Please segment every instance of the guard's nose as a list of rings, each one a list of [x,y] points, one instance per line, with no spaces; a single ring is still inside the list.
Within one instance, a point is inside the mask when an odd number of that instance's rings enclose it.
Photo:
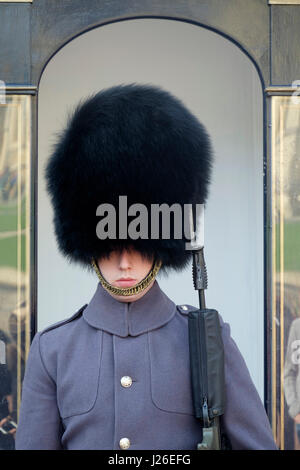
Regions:
[[[119,257],[119,268],[123,270],[130,269],[132,263],[131,262],[131,257],[130,253],[126,250],[123,250]]]

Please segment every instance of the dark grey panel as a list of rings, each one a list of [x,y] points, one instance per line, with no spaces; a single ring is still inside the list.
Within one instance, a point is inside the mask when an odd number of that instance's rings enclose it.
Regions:
[[[0,79],[8,83],[30,83],[30,12],[31,4],[0,4]]]
[[[271,56],[272,72],[272,85],[289,85],[295,80],[300,80],[300,6],[287,5],[287,6],[272,5],[272,24],[271,28],[272,40]]]
[[[152,0],[84,0],[39,0],[32,3],[32,22],[31,27],[32,49],[32,84],[38,84],[42,70],[52,55],[64,44],[82,32],[107,22],[134,17],[154,16],[186,20],[202,24],[217,30],[230,37],[244,48],[254,59],[260,68],[266,85],[269,85],[269,9],[266,0]]]

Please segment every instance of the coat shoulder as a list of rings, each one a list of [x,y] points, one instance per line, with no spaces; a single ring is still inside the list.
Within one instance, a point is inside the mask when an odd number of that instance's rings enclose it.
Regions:
[[[72,322],[81,317],[84,310],[87,306],[89,304],[85,304],[74,314],[71,316],[65,319],[55,323],[47,327],[40,332],[40,335],[42,335],[50,331],[54,330],[67,324]]]

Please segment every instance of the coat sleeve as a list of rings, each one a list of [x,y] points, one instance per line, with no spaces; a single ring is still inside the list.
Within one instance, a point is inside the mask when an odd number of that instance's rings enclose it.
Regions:
[[[221,424],[232,445],[232,450],[276,450],[277,448],[273,438],[271,427],[264,407],[252,380],[246,364],[235,342],[230,335],[230,326],[220,318],[222,330],[222,334],[224,347],[226,400],[225,405],[225,412],[221,419]]]
[[[56,384],[47,371],[42,358],[40,347],[41,333],[37,333],[34,338],[29,351],[23,383],[19,420],[16,435],[16,450],[57,450],[61,449],[61,438],[62,430],[61,421],[57,405],[56,394]]]

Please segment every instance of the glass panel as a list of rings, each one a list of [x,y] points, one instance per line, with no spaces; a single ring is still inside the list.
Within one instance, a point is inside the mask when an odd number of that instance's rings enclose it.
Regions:
[[[272,103],[272,206],[273,226],[272,230],[273,244],[273,288],[272,349],[272,421],[277,443],[281,449],[300,449],[300,421],[300,249],[300,105],[293,96],[272,96]]]
[[[29,237],[30,217],[30,108],[30,96],[16,95],[6,95],[5,104],[0,104],[0,300],[0,445],[0,449],[9,449],[14,448],[13,428],[9,433],[10,428],[17,424],[25,362],[30,344],[29,273],[30,269],[29,256],[30,241]]]

